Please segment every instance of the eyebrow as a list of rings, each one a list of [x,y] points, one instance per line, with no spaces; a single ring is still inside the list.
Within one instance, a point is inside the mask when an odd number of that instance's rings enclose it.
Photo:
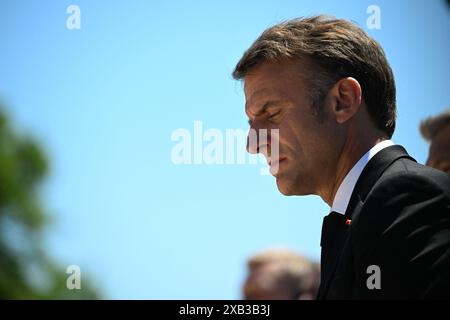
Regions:
[[[287,101],[282,99],[279,99],[275,100],[270,100],[265,103],[264,104],[256,113],[253,113],[253,116],[259,116],[265,113],[267,110],[268,109],[275,106],[276,105],[286,102]],[[249,119],[248,122],[250,126],[252,124],[252,120]],[[249,111],[248,113],[250,113]]]

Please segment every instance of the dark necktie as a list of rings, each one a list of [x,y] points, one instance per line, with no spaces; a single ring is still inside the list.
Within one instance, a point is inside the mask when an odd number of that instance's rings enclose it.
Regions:
[[[321,285],[319,297],[324,290],[326,291],[334,273],[345,239],[346,233],[349,224],[345,215],[335,212],[331,212],[324,218],[322,227],[321,242]]]

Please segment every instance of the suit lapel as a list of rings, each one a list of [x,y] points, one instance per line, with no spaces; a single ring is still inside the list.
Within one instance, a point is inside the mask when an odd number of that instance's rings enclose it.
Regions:
[[[375,155],[367,164],[363,170],[356,184],[349,202],[345,215],[347,219],[353,220],[358,217],[355,216],[357,206],[361,203],[364,203],[368,194],[385,170],[392,164],[399,159],[404,158],[408,158],[413,161],[416,161],[412,157],[408,155],[405,149],[399,145],[393,145],[382,150]]]
[[[377,153],[368,163],[362,172],[356,184],[349,202],[345,215],[333,212],[324,218],[322,229],[321,244],[322,249],[321,256],[321,282],[317,298],[322,299],[326,298],[328,292],[344,249],[348,240],[350,233],[350,229],[345,220],[351,220],[353,226],[361,211],[367,195],[385,170],[395,161],[401,158],[408,158],[415,161],[412,157],[409,156],[404,148],[398,145],[394,145],[386,148]]]

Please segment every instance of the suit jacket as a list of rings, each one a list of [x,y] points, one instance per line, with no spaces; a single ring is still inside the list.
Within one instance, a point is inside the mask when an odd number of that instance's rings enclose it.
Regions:
[[[333,212],[324,218],[321,241],[321,283],[318,294],[318,299],[406,299],[441,298],[450,299],[450,178],[447,174],[419,164],[401,146],[395,145],[379,151],[366,165],[355,186],[345,215]]]

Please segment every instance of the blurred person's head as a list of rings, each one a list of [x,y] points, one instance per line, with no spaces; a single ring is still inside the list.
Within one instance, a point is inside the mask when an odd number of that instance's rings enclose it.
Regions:
[[[310,18],[295,19],[275,25],[265,30],[246,52],[236,66],[232,77],[243,81],[246,100],[246,111],[252,130],[267,129],[267,142],[247,143],[249,153],[262,153],[267,159],[280,191],[286,195],[318,194],[329,204],[332,196],[330,189],[337,185],[337,175],[344,171],[347,164],[359,159],[361,150],[374,142],[389,139],[394,132],[396,116],[396,92],[393,74],[381,46],[356,25],[344,20],[319,16]],[[271,129],[279,129],[279,156],[271,158]]]
[[[310,300],[315,298],[320,283],[320,274],[319,265],[300,255],[288,250],[273,249],[265,251],[252,257],[248,261],[248,275],[243,286],[243,297],[247,300]]]
[[[420,131],[425,139],[430,142],[430,146],[428,158],[426,164],[427,165],[450,174],[450,108],[440,114],[422,121],[420,125]]]

